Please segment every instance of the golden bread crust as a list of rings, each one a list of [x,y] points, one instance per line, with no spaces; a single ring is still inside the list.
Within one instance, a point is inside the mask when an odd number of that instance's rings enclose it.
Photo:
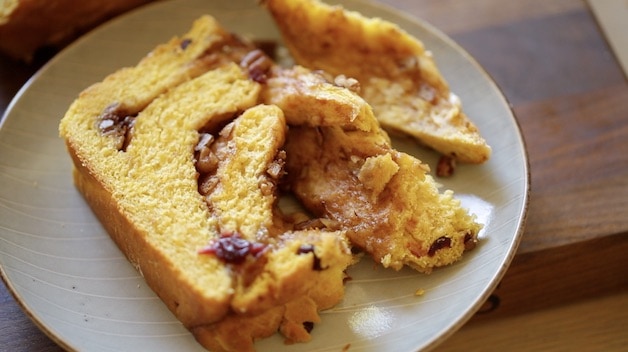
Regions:
[[[212,71],[196,79],[185,82],[149,103],[141,112],[136,120],[132,140],[125,153],[116,149],[110,138],[104,138],[97,129],[96,116],[85,113],[98,104],[105,105],[103,98],[117,99],[107,94],[108,84],[94,86],[80,96],[64,118],[61,127],[79,172],[91,175],[116,204],[117,214],[129,219],[120,225],[130,225],[110,229],[121,248],[129,258],[147,278],[148,282],[160,296],[171,298],[166,303],[187,327],[217,321],[227,311],[231,297],[231,278],[224,265],[214,258],[197,254],[198,249],[216,236],[214,220],[209,216],[204,201],[197,190],[196,172],[191,152],[196,144],[198,128],[214,115],[222,115],[226,111],[234,114],[256,103],[259,87],[244,76],[236,65],[225,69]],[[157,265],[172,268],[173,283],[167,285],[157,270]],[[219,103],[218,98],[231,91],[227,101],[238,101],[240,106]],[[160,255],[145,255],[151,249],[161,252],[162,259],[155,262],[146,259]],[[186,116],[185,120],[172,119],[173,115]],[[127,232],[138,235],[142,240],[136,240],[137,236],[126,236]],[[97,201],[98,197],[85,197],[89,201]],[[199,289],[213,285],[215,290]],[[81,189],[87,193],[96,188]],[[234,89],[238,81],[242,89]],[[99,208],[104,204],[96,204],[91,208]],[[198,100],[204,105],[191,104]],[[119,71],[116,75],[123,75],[125,71]],[[205,271],[213,275],[201,275]],[[150,272],[155,272],[152,281]],[[102,196],[103,192],[93,192]],[[157,223],[151,219],[161,219]],[[171,254],[165,250],[175,250]],[[113,77],[110,82],[118,81]],[[172,244],[165,248],[167,242]]]
[[[360,94],[372,107],[380,123],[387,129],[407,134],[416,138],[423,144],[441,153],[463,162],[482,163],[490,157],[491,149],[479,133],[478,129],[462,111],[460,100],[451,92],[447,83],[439,71],[431,55],[420,41],[407,33],[396,25],[378,18],[367,18],[358,13],[346,10],[340,6],[331,6],[317,0],[263,0],[263,4],[268,9],[278,26],[284,41],[296,63],[312,69],[319,69],[333,75],[343,74],[357,79],[361,87]]]
[[[378,128],[377,121],[363,117],[372,114],[372,109],[370,105],[350,90],[330,82],[321,74],[300,66],[295,66],[290,68],[274,67],[269,78],[263,88],[261,96],[263,101],[268,104],[274,104],[281,108],[289,118],[288,123],[292,125],[327,126],[339,126],[367,131]]]

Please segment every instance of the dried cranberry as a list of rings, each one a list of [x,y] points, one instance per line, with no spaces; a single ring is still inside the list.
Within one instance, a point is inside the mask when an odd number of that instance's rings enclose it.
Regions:
[[[428,251],[428,256],[434,256],[436,252],[437,251],[443,248],[450,248],[451,246],[451,240],[449,237],[443,236],[434,241],[434,242],[430,247]]]
[[[303,322],[303,326],[305,330],[310,334],[314,327],[314,323],[309,321],[305,321],[307,322]]]
[[[183,51],[184,50],[191,44],[192,40],[193,39],[185,38],[180,43],[180,47]]]
[[[265,244],[257,242],[251,242],[241,237],[240,233],[234,232],[232,233],[225,233],[218,239],[213,241],[206,247],[200,250],[199,253],[204,254],[212,254],[227,263],[232,264],[239,264],[243,263],[248,255],[254,256],[255,257],[262,253],[266,247]]]
[[[324,270],[323,269],[320,260],[316,255],[314,251],[314,246],[310,244],[303,244],[305,245],[301,245],[297,251],[297,254],[302,254],[313,253],[314,255],[313,270],[318,271]]]

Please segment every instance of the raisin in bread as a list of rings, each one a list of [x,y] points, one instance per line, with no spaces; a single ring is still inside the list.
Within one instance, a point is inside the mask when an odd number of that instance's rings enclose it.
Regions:
[[[450,91],[447,83],[439,71],[430,53],[426,51],[421,41],[411,36],[396,25],[378,18],[367,18],[356,12],[348,11],[340,6],[331,6],[317,0],[265,0],[261,3],[267,8],[277,24],[285,43],[296,63],[312,69],[320,69],[332,75],[343,75],[357,79],[361,87],[360,94],[372,107],[380,123],[388,130],[407,134],[444,155],[462,162],[481,163],[490,158],[491,150],[475,126],[462,110],[460,99]]]
[[[74,162],[74,177],[77,187],[116,243],[166,305],[205,347],[217,350],[252,350],[255,339],[267,336],[279,330],[291,341],[307,341],[309,334],[304,323],[318,322],[318,311],[335,305],[343,296],[344,269],[353,261],[342,230],[319,228],[297,228],[277,215],[277,185],[283,176],[284,144],[286,123],[282,110],[274,106],[260,105],[261,84],[251,77],[252,70],[234,63],[242,60],[252,48],[224,30],[212,17],[205,16],[196,21],[188,33],[159,46],[134,67],[121,69],[83,91],[70,107],[60,124],[60,133]],[[302,305],[309,308],[303,311],[296,308]]]

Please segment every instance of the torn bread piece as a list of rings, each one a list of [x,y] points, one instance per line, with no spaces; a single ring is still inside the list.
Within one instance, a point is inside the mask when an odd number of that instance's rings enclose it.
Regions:
[[[330,219],[344,229],[352,245],[366,252],[384,266],[398,270],[407,265],[421,272],[429,273],[435,268],[451,264],[459,260],[465,251],[475,247],[482,225],[463,207],[450,190],[442,191],[429,173],[429,167],[413,156],[394,150],[388,137],[381,129],[367,131],[339,126],[316,126],[300,125],[289,128],[286,145],[288,185],[305,207],[317,217]],[[375,119],[373,113],[362,116],[362,120]]]
[[[451,264],[459,260],[465,251],[474,248],[481,227],[453,195],[453,191],[440,192],[438,185],[428,173],[429,167],[410,155],[394,150],[381,135],[356,130],[348,131],[338,127],[292,127],[289,132],[286,150],[288,156],[286,165],[292,189],[308,210],[320,217],[326,217],[339,223],[341,228],[345,229],[352,244],[366,252],[384,266],[398,270],[407,265],[421,272],[429,273],[435,268]]]
[[[345,230],[351,244],[367,252],[384,266],[399,270],[406,265],[426,273],[459,260],[465,251],[475,247],[481,227],[449,190],[441,192],[439,186],[429,174],[429,167],[414,157],[394,149],[387,134],[378,124],[371,108],[364,108],[365,103],[351,86],[347,88],[338,77],[330,79],[328,75],[297,66],[288,69],[275,66],[268,71],[261,95],[264,101],[275,103],[282,109],[289,125],[286,153],[287,185],[315,217],[335,224]],[[343,94],[334,93],[344,87]]]
[[[288,123],[292,125],[327,126],[340,126],[367,131],[379,129],[377,121],[363,117],[372,114],[372,107],[353,92],[360,87],[329,81],[323,73],[313,71],[299,65],[288,68],[283,68],[275,65],[269,73],[269,77],[263,87],[261,95],[264,102],[278,106],[288,115]],[[352,84],[357,85],[357,80]]]
[[[425,145],[446,156],[468,163],[482,163],[490,158],[491,149],[475,126],[462,110],[460,99],[450,91],[448,84],[440,73],[432,56],[419,39],[415,38],[394,24],[378,18],[368,18],[356,12],[349,11],[340,6],[330,6],[318,0],[265,0],[261,3],[267,8],[278,26],[285,44],[297,63],[314,70],[321,70],[335,76],[343,75],[357,79],[361,85],[360,94],[372,107],[382,126],[390,131],[401,132],[412,136]]]

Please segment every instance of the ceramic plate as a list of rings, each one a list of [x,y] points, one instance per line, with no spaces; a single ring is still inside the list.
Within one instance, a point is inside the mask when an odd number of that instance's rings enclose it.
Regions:
[[[58,123],[67,108],[80,91],[122,66],[133,65],[156,45],[186,31],[193,20],[204,13],[213,14],[226,28],[256,39],[278,39],[278,33],[268,15],[251,0],[176,0],[158,2],[118,18],[83,37],[50,61],[19,93],[7,110],[0,131],[0,261],[3,279],[27,313],[47,334],[66,349],[89,351],[196,351],[202,349],[150,289],[113,243],[72,184],[70,159],[58,134]],[[452,188],[464,203],[485,225],[480,235],[482,243],[459,263],[425,276],[408,269],[396,272],[378,267],[368,258],[349,270],[352,280],[346,285],[346,299],[336,307],[322,313],[322,321],[313,331],[313,340],[308,344],[284,345],[279,334],[255,344],[260,351],[338,351],[348,346],[350,351],[414,351],[433,347],[451,334],[476,312],[497,284],[514,255],[523,226],[528,196],[528,174],[526,153],[520,132],[508,104],[496,86],[471,57],[452,41],[428,24],[366,1],[345,0],[345,6],[369,16],[378,16],[396,23],[422,40],[433,53],[442,72],[494,150],[493,157],[484,165],[460,165],[454,177],[440,180],[446,188]],[[400,149],[414,154],[434,167],[438,156],[407,141],[395,140]],[[414,294],[419,288],[425,292],[421,297]]]

